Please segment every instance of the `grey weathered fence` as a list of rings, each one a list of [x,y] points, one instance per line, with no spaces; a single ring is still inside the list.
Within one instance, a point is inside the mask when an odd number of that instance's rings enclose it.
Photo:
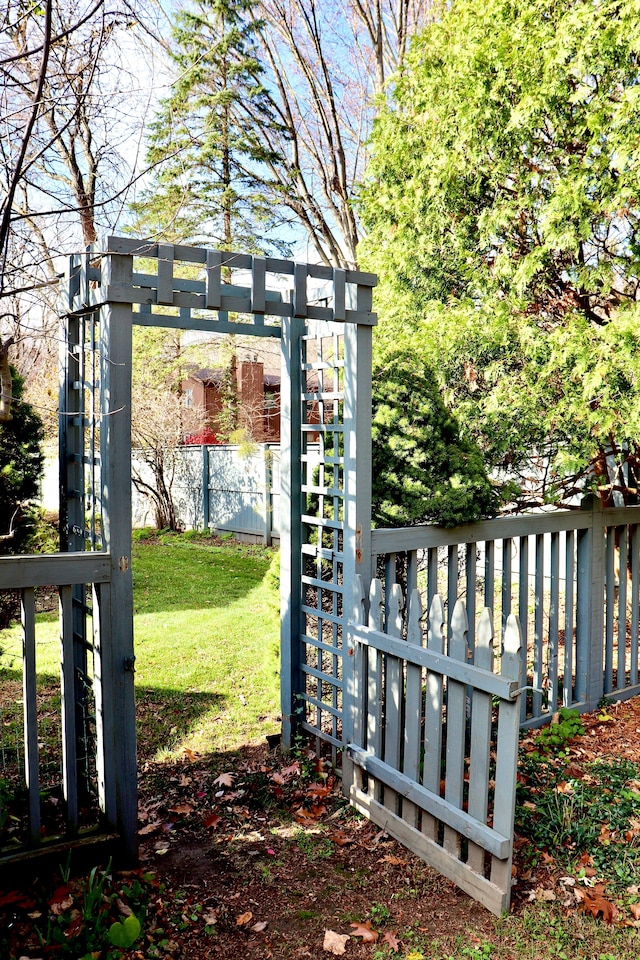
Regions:
[[[445,613],[438,594],[431,599],[427,632],[423,630],[421,596],[416,588],[411,593],[406,631],[401,613],[402,593],[397,582],[388,589],[385,613],[381,581],[372,580],[368,626],[352,622],[347,629],[347,642],[354,659],[353,740],[346,748],[355,773],[348,796],[354,806],[498,915],[509,907],[519,723],[520,631],[516,616],[507,617],[499,673],[494,673],[493,627],[491,611],[485,607],[479,622],[474,650],[468,646],[469,627],[464,602],[457,600],[444,637]]]
[[[26,795],[23,807],[28,816],[17,833],[0,831],[0,865],[33,855],[33,851],[81,845],[84,840],[124,840],[130,851],[135,844],[135,779],[128,792],[122,789],[122,769],[116,778],[116,766],[128,748],[126,693],[124,699],[120,655],[111,630],[111,556],[103,552],[89,552],[41,556],[21,556],[0,558],[0,591],[19,591],[22,614],[22,730],[9,757],[3,756],[3,790],[0,796],[0,821],[6,829],[8,816],[15,822],[16,804],[24,788]],[[60,714],[53,722],[50,715],[56,701],[39,693],[36,676],[38,666],[36,589],[53,587],[59,594],[60,624]],[[84,622],[83,643],[85,656],[78,662],[78,618]],[[1,703],[6,718],[18,720],[7,702]],[[53,733],[55,742],[46,743]]]
[[[436,593],[444,595],[448,621],[459,596],[465,599],[469,620],[469,644],[474,649],[478,609],[483,606],[493,608],[497,623],[504,625],[512,610],[518,613],[522,628],[524,651],[521,684],[530,688],[520,707],[522,725],[535,726],[545,722],[562,705],[582,710],[593,709],[604,695],[626,698],[640,693],[637,662],[640,643],[640,507],[603,510],[600,500],[588,498],[580,511],[561,511],[497,519],[449,530],[433,526],[372,531],[372,565],[382,573],[387,594],[397,580],[410,592],[418,586],[429,604]]]

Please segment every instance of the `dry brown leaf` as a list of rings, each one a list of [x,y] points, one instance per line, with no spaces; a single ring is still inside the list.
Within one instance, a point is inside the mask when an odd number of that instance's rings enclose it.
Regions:
[[[217,814],[213,812],[204,818],[204,823],[205,827],[215,829],[218,825],[221,819],[221,817]]]
[[[254,924],[250,928],[252,931],[257,933],[262,932],[266,929],[268,925],[268,921],[259,921]]]
[[[249,923],[253,916],[252,911],[248,911],[239,915],[236,919],[236,926],[243,926]]]
[[[170,812],[175,813],[179,815],[188,815],[193,812],[193,806],[188,803],[181,803],[169,808]]]
[[[382,942],[386,944],[389,948],[391,952],[399,952],[400,947],[400,943],[396,935],[396,931],[386,931],[382,938]]]
[[[216,785],[230,787],[234,784],[234,774],[230,773],[222,773],[212,782]]]
[[[364,944],[365,943],[373,943],[377,941],[379,937],[378,932],[373,930],[368,920],[364,923],[351,923],[350,925],[352,929],[351,935],[354,937],[361,937]]]
[[[346,951],[345,943],[350,939],[349,934],[339,934],[332,930],[326,929],[324,933],[323,949],[328,952],[334,955],[344,955]]]
[[[630,905],[630,911],[635,920],[640,920],[640,903]]]
[[[339,831],[335,831],[329,835],[330,839],[338,846],[345,846],[354,843],[355,841],[354,837],[346,834],[342,831],[338,830]]]
[[[396,856],[388,854],[381,858],[376,862],[381,863],[387,863],[391,865],[403,865],[407,862],[405,860]]]
[[[615,905],[608,900],[601,896],[591,896],[587,895],[583,901],[583,910],[595,918],[602,916],[602,920],[607,923],[613,923],[617,913]]]
[[[138,835],[147,835],[152,833],[159,829],[161,825],[160,822],[152,822],[143,827],[138,830]]]

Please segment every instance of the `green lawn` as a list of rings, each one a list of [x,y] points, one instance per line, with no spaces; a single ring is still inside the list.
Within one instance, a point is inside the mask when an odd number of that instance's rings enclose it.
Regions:
[[[220,543],[192,534],[156,534],[140,531],[133,537],[134,623],[139,754],[141,758],[180,755],[186,749],[201,753],[233,749],[279,731],[279,601],[277,589],[278,554],[257,544]],[[39,681],[42,691],[59,686],[59,650],[57,614],[39,614],[36,632]],[[21,651],[20,629],[15,628],[0,633],[0,669],[3,674],[3,698],[18,704]]]

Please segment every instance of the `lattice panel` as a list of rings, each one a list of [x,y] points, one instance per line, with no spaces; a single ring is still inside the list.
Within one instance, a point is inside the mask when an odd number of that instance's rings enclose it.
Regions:
[[[88,543],[93,550],[102,550],[102,511],[100,472],[101,466],[100,449],[101,397],[99,331],[98,315],[95,311],[70,318],[62,362],[63,378],[60,407],[61,428],[60,433],[60,460],[62,468],[61,493],[61,548],[66,551],[84,551]]]
[[[302,620],[303,624],[301,669],[304,676],[305,728],[333,746],[334,751],[341,746],[343,691],[343,633],[344,431],[344,342],[341,325],[333,323],[309,324],[309,332],[301,338],[302,404],[302,488],[305,500],[303,527]],[[318,443],[319,455],[310,455],[307,448],[310,442]]]

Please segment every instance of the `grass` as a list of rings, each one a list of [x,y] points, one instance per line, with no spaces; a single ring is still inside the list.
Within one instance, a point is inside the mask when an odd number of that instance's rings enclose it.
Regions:
[[[200,753],[231,750],[279,731],[279,615],[277,585],[277,553],[260,545],[218,542],[194,533],[177,534],[136,531],[133,548],[134,620],[139,753],[142,759],[177,756],[188,750]],[[57,613],[38,614],[36,631],[39,686],[43,694],[59,685],[59,649]],[[0,633],[0,672],[3,676],[3,709],[20,698],[21,642],[19,627]]]

